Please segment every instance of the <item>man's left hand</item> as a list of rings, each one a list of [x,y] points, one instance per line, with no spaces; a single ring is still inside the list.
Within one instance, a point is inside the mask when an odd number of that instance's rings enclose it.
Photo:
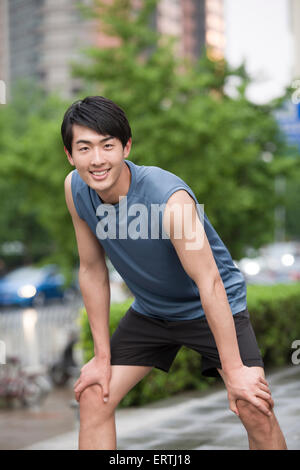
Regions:
[[[270,408],[274,408],[274,404],[268,384],[265,379],[256,368],[244,366],[227,371],[226,374],[223,370],[223,377],[227,389],[230,408],[235,414],[239,415],[238,409],[236,403],[238,399],[247,401],[254,405],[262,412],[268,416],[270,416],[271,412]],[[258,398],[264,399],[260,401]]]

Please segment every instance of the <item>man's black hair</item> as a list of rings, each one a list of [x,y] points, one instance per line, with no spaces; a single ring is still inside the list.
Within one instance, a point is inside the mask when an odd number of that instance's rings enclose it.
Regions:
[[[123,149],[131,136],[131,129],[126,116],[123,110],[111,100],[102,96],[89,96],[81,100],[79,100],[73,103],[67,110],[64,116],[61,128],[62,139],[67,150],[72,156],[72,147],[73,133],[72,128],[73,124],[84,126],[94,130],[101,135],[110,135],[117,138],[122,142]]]

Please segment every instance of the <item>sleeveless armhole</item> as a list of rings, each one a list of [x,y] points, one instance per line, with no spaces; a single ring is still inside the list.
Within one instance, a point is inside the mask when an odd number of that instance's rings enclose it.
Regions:
[[[81,213],[78,203],[77,199],[78,195],[79,187],[78,189],[79,181],[79,176],[76,169],[72,171],[71,182],[71,189],[73,201],[75,208],[79,217],[83,220],[85,220]]]
[[[203,204],[199,204],[195,195],[191,189],[188,185],[183,185],[181,182],[181,184],[170,189],[165,195],[163,199],[162,204],[166,204],[168,200],[171,196],[174,193],[179,190],[183,190],[187,191],[189,195],[193,198],[196,204],[196,209],[200,220],[203,226],[204,226],[204,206]],[[163,217],[165,208],[164,206],[162,213],[162,217]]]

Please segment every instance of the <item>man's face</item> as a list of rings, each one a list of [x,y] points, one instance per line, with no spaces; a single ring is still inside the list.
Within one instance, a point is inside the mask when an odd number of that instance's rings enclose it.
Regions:
[[[123,161],[129,154],[131,147],[131,137],[123,150],[121,141],[114,137],[108,135],[104,136],[89,128],[73,124],[72,157],[65,149],[69,162],[76,167],[81,178],[92,188],[99,192],[108,190],[113,187],[118,180],[123,167]]]

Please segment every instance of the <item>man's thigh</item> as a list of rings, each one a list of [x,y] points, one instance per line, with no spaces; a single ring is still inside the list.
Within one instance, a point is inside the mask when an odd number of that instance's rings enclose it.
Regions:
[[[120,321],[116,329],[113,333],[110,339],[111,359],[111,365],[145,366],[152,367],[168,372],[181,346],[173,340],[166,322],[160,319],[155,319],[137,312],[131,306]]]
[[[141,380],[150,372],[153,367],[149,366],[121,365],[111,365],[111,376],[109,384],[109,393],[108,402],[104,405],[103,394],[103,390],[101,384],[92,384],[86,387],[80,394],[80,410],[83,416],[86,411],[89,415],[93,414],[97,414],[100,409],[107,410],[107,412],[114,410],[125,395]]]
[[[206,318],[201,318],[197,321],[186,322],[186,328],[182,325],[179,334],[178,339],[182,339],[184,345],[197,351],[202,355],[202,360],[201,371],[204,376],[218,377],[222,367],[216,343]],[[233,316],[239,349],[240,354],[243,364],[249,367],[257,367],[263,370],[264,365],[252,326],[250,320],[248,309],[247,309]]]
[[[128,392],[150,372],[153,368],[153,366],[129,365],[111,365],[111,379],[109,385],[109,396],[112,400],[116,406]]]

